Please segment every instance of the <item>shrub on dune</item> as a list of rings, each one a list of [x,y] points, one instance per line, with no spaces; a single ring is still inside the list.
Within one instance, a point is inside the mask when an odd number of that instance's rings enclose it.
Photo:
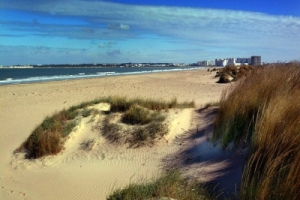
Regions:
[[[227,66],[221,69],[217,72],[215,77],[219,77],[218,83],[228,83],[239,80],[240,79],[246,76],[247,76],[248,73],[254,69],[254,67],[252,66]]]

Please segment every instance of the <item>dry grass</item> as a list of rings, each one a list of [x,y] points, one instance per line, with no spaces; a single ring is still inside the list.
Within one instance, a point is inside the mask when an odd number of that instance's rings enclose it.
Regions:
[[[171,109],[176,108],[191,108],[195,107],[195,102],[193,101],[188,102],[178,103],[176,98],[173,99],[169,101],[156,100],[152,99],[138,99],[140,98],[132,99],[128,99],[125,97],[109,97],[108,99],[107,97],[107,102],[111,104],[111,112],[124,112],[128,110],[131,106],[135,105],[135,104],[148,109],[150,110],[154,110],[158,111]]]
[[[241,195],[241,199],[300,199],[300,135],[300,65],[296,63],[278,64],[271,66],[266,66],[257,68],[249,73],[246,78],[242,78],[234,85],[222,93],[219,110],[215,121],[214,141],[221,140],[223,147],[226,147],[229,143],[233,141],[235,145],[246,145],[250,146],[250,153],[249,160],[243,175]]]
[[[62,138],[66,137],[73,129],[77,124],[75,118],[75,116],[79,113],[72,108],[71,110],[62,110],[61,112],[57,113],[50,117],[46,117],[40,125],[36,127],[28,138],[15,152],[26,152],[26,158],[33,159],[41,157],[47,155],[53,155],[59,153],[63,147],[63,143]]]

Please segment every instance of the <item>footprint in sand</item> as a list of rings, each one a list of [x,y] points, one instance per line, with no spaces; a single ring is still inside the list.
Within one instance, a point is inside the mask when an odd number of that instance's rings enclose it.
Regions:
[[[12,194],[13,192],[13,190],[7,190],[7,193]]]
[[[26,194],[21,192],[20,191],[19,196],[25,196]]]

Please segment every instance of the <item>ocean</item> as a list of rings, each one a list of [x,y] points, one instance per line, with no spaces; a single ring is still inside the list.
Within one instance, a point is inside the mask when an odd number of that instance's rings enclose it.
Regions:
[[[51,68],[0,68],[0,85],[20,84],[25,83],[43,82],[76,79],[93,78],[98,77],[113,76],[128,75],[135,74],[152,73],[156,73],[172,71],[180,71],[187,70],[204,69],[201,67],[124,67],[120,68],[116,67],[94,68],[58,68]]]

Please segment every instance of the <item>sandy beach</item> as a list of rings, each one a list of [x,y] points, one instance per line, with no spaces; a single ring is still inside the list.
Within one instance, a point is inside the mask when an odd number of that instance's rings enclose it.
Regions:
[[[199,108],[207,102],[219,101],[222,90],[229,86],[225,84],[217,84],[213,74],[203,70],[147,74],[139,75],[65,81],[4,86],[0,86],[0,160],[0,199],[103,199],[116,188],[123,187],[130,183],[158,176],[165,166],[172,165],[178,165],[188,174],[196,176],[204,175],[200,179],[208,181],[219,176],[231,176],[224,169],[230,165],[232,152],[222,152],[219,148],[207,143],[205,137],[212,127],[212,117],[215,111],[211,109],[199,112]],[[82,149],[81,144],[91,138],[96,138],[99,134],[87,121],[83,121],[65,144],[65,150],[56,156],[49,156],[35,160],[25,160],[22,154],[13,154],[14,150],[28,137],[33,129],[49,114],[82,102],[109,95],[125,96],[129,98],[139,97],[169,100],[175,97],[180,101],[188,101],[195,100],[197,108],[174,112],[171,119],[172,123],[171,132],[164,140],[152,147],[144,147],[136,149],[113,145],[103,139],[99,138],[92,149]],[[230,171],[236,174],[242,173],[231,166]],[[173,162],[176,156],[177,161]]]

